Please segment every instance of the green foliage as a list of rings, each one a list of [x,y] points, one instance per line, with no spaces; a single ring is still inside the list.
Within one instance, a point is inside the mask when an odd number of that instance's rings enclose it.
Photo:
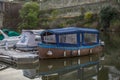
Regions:
[[[99,15],[100,15],[100,19],[101,25],[105,30],[110,27],[110,21],[115,18],[116,18],[116,17],[118,13],[117,9],[113,8],[114,7],[106,6],[108,7],[103,7],[100,12]]]
[[[76,22],[75,21],[74,19],[68,19],[66,22],[66,24],[70,24],[70,25]]]
[[[50,28],[55,28],[58,24],[60,20],[60,18],[58,18],[59,11],[57,10],[53,10],[49,13],[51,14],[50,19],[51,21],[49,25],[50,25]]]
[[[84,15],[80,15],[78,18],[78,20],[83,20],[84,19]]]
[[[91,21],[93,17],[93,13],[91,12],[86,12],[84,18],[85,20],[90,21]]]
[[[120,31],[120,19],[113,19],[111,22],[110,29],[112,30],[113,28],[113,31]]]
[[[66,24],[65,23],[61,23],[57,26],[60,28],[62,28],[66,27]]]
[[[25,3],[20,11],[20,17],[22,20],[22,21],[19,25],[19,29],[23,29],[21,28],[28,29],[32,29],[37,27],[38,26],[39,16],[38,17],[39,13],[39,4],[38,4],[35,2],[29,2]]]
[[[80,7],[81,16],[82,14],[83,16],[86,11],[84,7]]]
[[[51,17],[54,19],[52,20],[56,19],[59,13],[59,11],[57,10],[53,10],[51,13]]]

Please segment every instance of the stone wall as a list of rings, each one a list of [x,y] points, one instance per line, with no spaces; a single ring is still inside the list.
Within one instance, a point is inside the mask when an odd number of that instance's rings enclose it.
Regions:
[[[3,24],[3,17],[4,7],[2,6],[4,6],[3,2],[0,1],[0,28],[2,28]]]
[[[40,3],[41,6],[40,6],[42,10],[47,9],[53,9],[67,7],[76,6],[80,5],[93,3],[107,1],[105,0],[45,0],[47,1],[42,0]]]
[[[112,3],[110,0],[45,0],[47,1],[39,4],[41,5],[40,8],[42,10],[49,10],[53,9],[54,10],[58,10],[59,13],[58,16],[71,17],[78,16],[82,14],[83,10],[85,11],[83,12],[91,11],[95,13],[99,13],[100,9],[103,7],[110,5],[111,6],[118,7],[118,5],[115,5],[113,1]]]
[[[20,21],[19,15],[19,11],[21,8],[21,4],[20,3],[6,2],[2,2],[1,0],[0,5],[1,3],[0,8],[1,6],[0,11],[0,22],[1,24],[0,25],[3,27],[7,28],[11,28],[16,29],[18,26],[19,21]]]

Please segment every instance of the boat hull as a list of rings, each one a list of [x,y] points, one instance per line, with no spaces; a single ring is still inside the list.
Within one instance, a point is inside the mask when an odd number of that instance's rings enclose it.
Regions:
[[[103,46],[97,46],[93,48],[87,48],[76,50],[64,50],[56,48],[46,48],[38,47],[38,52],[40,53],[38,53],[40,58],[43,59],[56,58],[60,58],[73,57],[77,56],[76,57],[78,56],[82,56],[92,54],[97,54],[101,52],[102,52],[103,48]],[[51,52],[52,53],[48,54],[49,50]]]
[[[23,45],[17,45],[15,46],[17,50],[26,51],[33,51],[37,50],[37,46],[33,46]]]

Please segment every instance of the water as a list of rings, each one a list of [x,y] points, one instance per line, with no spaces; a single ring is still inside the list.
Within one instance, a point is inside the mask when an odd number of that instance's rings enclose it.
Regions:
[[[0,63],[0,80],[120,80],[120,53],[119,55],[120,51],[119,49],[120,45],[120,35],[115,33],[101,33],[101,39],[105,41],[105,49],[103,53],[100,53],[96,55],[92,55],[79,57],[70,58],[58,59],[40,60],[39,62],[32,64],[12,65],[1,62]]]

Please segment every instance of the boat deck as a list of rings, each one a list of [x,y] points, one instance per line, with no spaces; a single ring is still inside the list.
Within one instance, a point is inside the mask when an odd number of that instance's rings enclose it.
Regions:
[[[39,56],[36,54],[35,53],[37,52],[33,51],[35,52],[30,51],[32,52],[23,52],[15,50],[10,50],[0,49],[0,61],[7,62],[5,63],[10,63],[23,64],[30,63],[34,63],[38,61],[39,61]]]

